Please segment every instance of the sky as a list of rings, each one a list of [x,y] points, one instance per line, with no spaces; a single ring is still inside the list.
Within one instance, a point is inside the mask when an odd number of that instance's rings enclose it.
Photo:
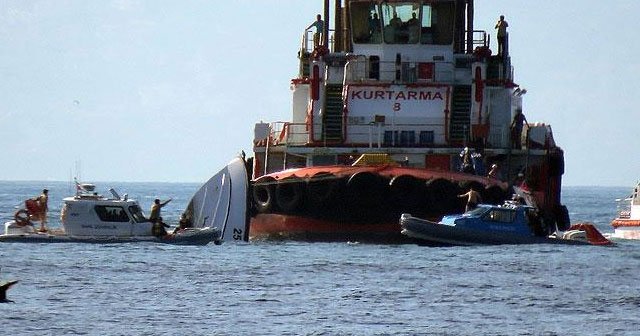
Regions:
[[[198,0],[1,0],[0,5],[0,159],[0,180],[66,181],[77,174],[87,181],[204,182],[243,150],[250,156],[255,122],[287,121],[291,118],[290,80],[297,72],[297,52],[304,30],[322,10],[323,0],[240,0],[220,1]],[[500,14],[509,22],[510,46],[515,82],[527,90],[523,110],[529,122],[551,123],[556,142],[565,150],[564,186],[632,186],[640,177],[640,157],[634,156],[638,141],[640,94],[633,91],[640,87],[640,48],[635,35],[640,29],[640,0],[583,1],[571,0],[475,0],[475,30],[485,30],[492,36],[492,50],[496,50],[494,24]]]

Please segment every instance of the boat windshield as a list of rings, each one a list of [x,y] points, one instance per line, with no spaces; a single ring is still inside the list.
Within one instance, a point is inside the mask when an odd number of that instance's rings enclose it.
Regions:
[[[484,215],[484,219],[489,221],[506,223],[510,223],[514,221],[516,216],[516,211],[512,209],[502,208],[492,208],[488,213]]]
[[[479,206],[472,210],[469,210],[471,211],[465,213],[465,215],[476,217],[478,217],[480,216],[489,210],[489,208],[481,206]]]
[[[139,223],[143,222],[147,222],[148,220],[145,216],[141,209],[138,205],[133,205],[129,207],[129,210],[135,221]]]

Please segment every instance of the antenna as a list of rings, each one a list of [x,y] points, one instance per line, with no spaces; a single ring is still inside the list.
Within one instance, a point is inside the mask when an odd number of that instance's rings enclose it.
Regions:
[[[77,180],[81,181],[83,180],[81,174],[81,161],[77,160],[75,162],[75,176]]]

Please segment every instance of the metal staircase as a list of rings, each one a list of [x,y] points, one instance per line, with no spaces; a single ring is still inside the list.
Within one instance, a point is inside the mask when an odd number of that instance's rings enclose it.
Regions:
[[[465,86],[455,86],[453,90],[452,103],[452,111],[451,111],[449,131],[451,143],[464,143],[468,138],[470,131],[471,88],[471,86]]]
[[[342,84],[327,84],[325,88],[325,107],[323,115],[323,139],[325,142],[340,143],[343,141],[343,106],[344,104],[342,96],[343,86]]]

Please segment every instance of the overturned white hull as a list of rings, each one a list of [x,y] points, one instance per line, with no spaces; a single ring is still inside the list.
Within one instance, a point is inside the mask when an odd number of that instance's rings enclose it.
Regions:
[[[249,217],[247,213],[247,195],[249,182],[244,159],[239,157],[234,159],[224,168],[206,182],[194,195],[190,201],[187,210],[192,218],[194,227],[215,227],[221,230],[221,241],[248,241],[248,233]]]

